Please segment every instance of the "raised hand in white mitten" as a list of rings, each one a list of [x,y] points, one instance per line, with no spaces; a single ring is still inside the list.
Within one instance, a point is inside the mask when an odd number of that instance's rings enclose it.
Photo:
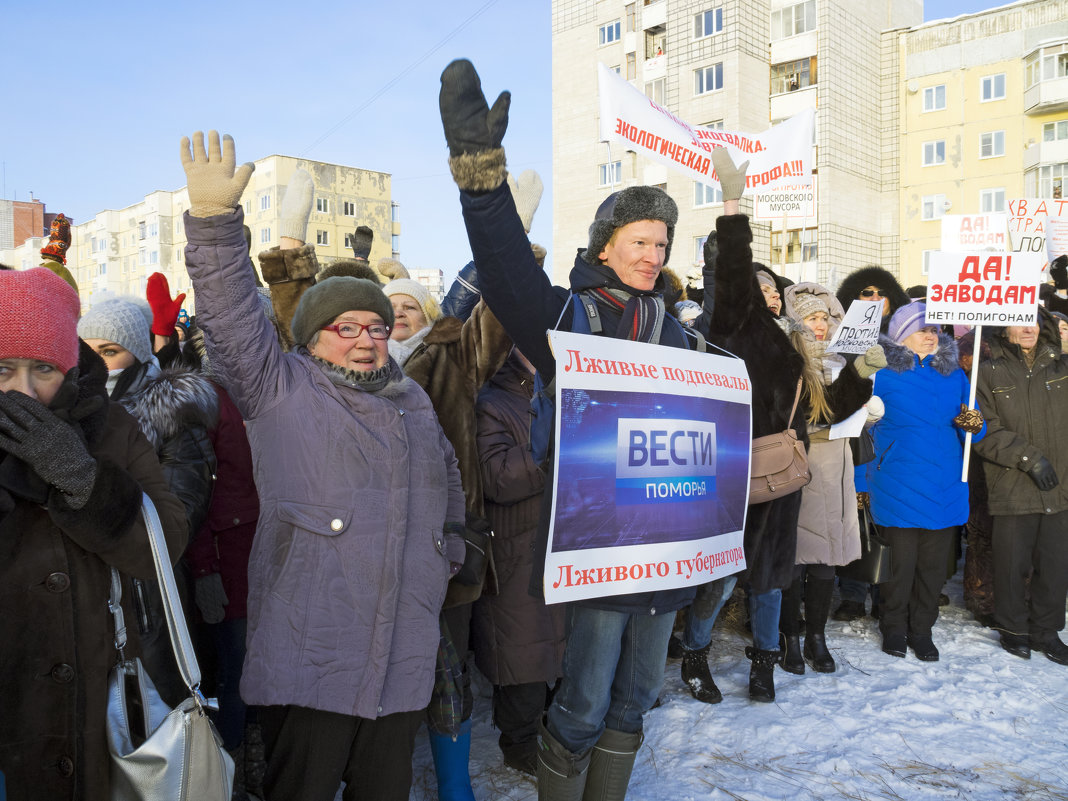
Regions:
[[[298,240],[302,242],[306,241],[307,225],[311,211],[314,192],[314,183],[311,175],[305,169],[298,169],[293,174],[283,196],[280,209],[280,221],[279,226],[280,236]]]

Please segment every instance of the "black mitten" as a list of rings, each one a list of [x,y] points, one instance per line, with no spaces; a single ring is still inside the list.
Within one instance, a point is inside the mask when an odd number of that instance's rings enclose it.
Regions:
[[[373,241],[374,235],[372,229],[364,225],[358,226],[350,239],[351,245],[355,258],[359,260],[368,261]]]
[[[1027,472],[1038,488],[1042,491],[1049,491],[1055,488],[1058,484],[1059,480],[1054,469],[1049,461],[1044,457],[1039,457],[1038,461],[1030,468]]]
[[[1059,290],[1068,290],[1068,255],[1060,255],[1050,263],[1050,276],[1054,281],[1055,288]]]
[[[507,128],[511,93],[505,91],[499,95],[492,108],[488,107],[477,73],[469,61],[461,59],[451,62],[441,75],[439,107],[445,135],[450,153],[450,169],[459,188],[473,193],[493,191],[504,182],[506,175],[504,150],[501,145]]]

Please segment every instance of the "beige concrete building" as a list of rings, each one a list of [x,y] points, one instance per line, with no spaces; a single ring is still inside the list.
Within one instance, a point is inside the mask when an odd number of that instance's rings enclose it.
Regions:
[[[1007,203],[1016,198],[1059,198],[1068,179],[1068,0],[1023,0],[1009,5],[886,34],[899,62],[901,185],[899,208],[901,235],[901,273],[904,285],[925,283],[929,254],[939,249],[943,214],[972,214],[1007,211]]]
[[[638,183],[662,185],[677,202],[680,210],[671,265],[679,273],[699,270],[703,240],[723,208],[717,186],[705,186],[615,145],[598,142],[596,64],[601,61],[688,123],[757,133],[805,108],[816,108],[815,154],[818,226],[776,222],[754,223],[754,256],[791,276],[835,284],[846,272],[876,262],[896,271],[898,252],[897,219],[897,53],[883,37],[885,29],[917,25],[922,21],[922,0],[635,0],[553,0],[554,208],[554,253],[561,254],[554,265],[554,281],[565,284],[575,248],[586,244],[587,228],[600,201],[611,192]],[[743,210],[752,211],[752,201],[743,199]]]
[[[337,258],[352,257],[348,238],[358,225],[369,225],[375,234],[370,260],[399,255],[400,223],[391,196],[391,175],[380,172],[277,155],[255,161],[256,169],[241,199],[245,221],[251,232],[251,253],[255,262],[256,253],[279,245],[278,227],[280,203],[291,176],[297,168],[305,168],[314,179],[315,195],[306,240],[316,246],[317,257],[323,265]],[[186,308],[195,313],[195,303],[184,263],[185,238],[182,216],[190,205],[185,187],[175,191],[155,191],[141,201],[123,209],[102,211],[92,219],[72,227],[72,242],[67,254],[67,266],[78,283],[84,309],[91,307],[94,301],[108,295],[132,295],[144,298],[147,276],[158,271],[166,275],[173,294],[187,292]],[[0,261],[22,269],[40,264],[40,249],[48,239],[35,238],[14,249],[0,252]]]

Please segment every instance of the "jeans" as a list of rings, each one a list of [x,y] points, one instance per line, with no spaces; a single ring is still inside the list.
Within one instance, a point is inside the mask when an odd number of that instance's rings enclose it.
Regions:
[[[699,650],[710,644],[712,631],[719,614],[726,602],[731,596],[737,583],[737,574],[732,574],[714,581],[698,589],[698,593],[713,591],[718,584],[720,592],[719,598],[713,606],[710,616],[705,617],[698,615],[696,602],[689,607],[687,611],[685,627],[682,639],[683,646],[688,650]]]
[[[626,733],[642,732],[642,716],[655,702],[663,682],[666,649],[675,618],[673,613],[650,615],[603,610],[572,604],[567,611],[567,640],[563,659],[561,683],[547,714],[547,727],[550,734],[572,753],[581,754],[592,748],[606,728]]]
[[[751,625],[755,648],[768,651],[779,650],[779,624],[782,589],[774,589],[763,593],[750,593],[749,600]]]

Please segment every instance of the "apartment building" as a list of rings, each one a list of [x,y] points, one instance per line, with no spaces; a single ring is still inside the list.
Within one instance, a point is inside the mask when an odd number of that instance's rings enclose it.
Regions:
[[[940,248],[941,218],[944,214],[1003,213],[1014,198],[1060,198],[1068,180],[1068,0],[1028,0],[886,34],[897,53],[902,87],[900,125],[901,188],[898,212],[901,230],[900,270],[906,284],[925,283],[930,254]]]
[[[687,123],[745,132],[760,132],[806,108],[816,109],[814,152],[817,211],[810,221],[772,220],[754,223],[754,256],[796,279],[816,280],[832,284],[857,267],[876,262],[896,272],[898,257],[898,113],[897,49],[882,35],[887,29],[914,26],[922,22],[922,0],[634,0],[553,0],[554,253],[572,253],[587,241],[587,228],[598,205],[609,193],[633,184],[660,185],[678,202],[680,213],[670,265],[679,273],[699,273],[704,239],[723,209],[719,189],[679,175],[618,145],[598,141],[597,62],[602,62]],[[556,260],[554,280],[565,284],[571,262]],[[753,212],[753,200],[743,198],[743,211]]]
[[[313,176],[315,196],[307,233],[308,243],[315,245],[317,257],[323,265],[337,258],[352,258],[349,239],[358,225],[369,225],[375,234],[370,260],[399,255],[400,224],[396,206],[391,199],[391,175],[385,173],[273,154],[255,162],[256,168],[241,200],[251,237],[250,249],[254,262],[256,253],[279,245],[279,214],[282,197],[294,171],[302,167]],[[185,237],[182,214],[190,207],[185,187],[177,190],[152,192],[139,202],[122,209],[101,211],[94,218],[72,227],[72,242],[67,254],[67,266],[78,282],[83,308],[90,308],[95,300],[108,295],[133,295],[143,298],[148,275],[158,271],[167,276],[173,294],[187,292],[186,308],[195,313],[195,300],[184,264]],[[31,239],[18,247],[0,251],[0,260],[22,270],[40,264],[40,250],[48,237]]]

